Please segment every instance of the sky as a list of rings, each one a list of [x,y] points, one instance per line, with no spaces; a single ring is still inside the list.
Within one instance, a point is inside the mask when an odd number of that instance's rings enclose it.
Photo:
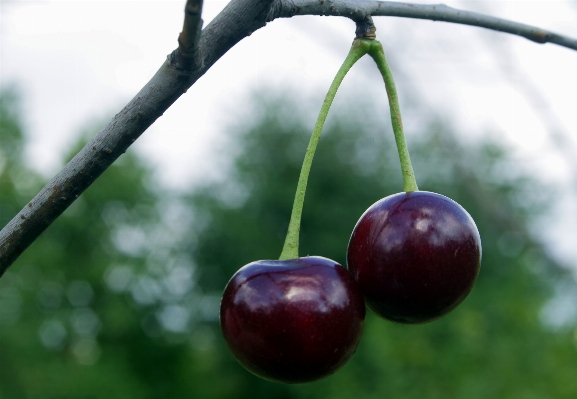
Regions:
[[[567,187],[542,235],[560,259],[577,271],[577,187],[575,170],[577,155],[577,78],[577,52],[550,44],[540,45],[525,39],[484,29],[439,22],[375,16],[378,39],[383,43],[397,80],[401,108],[410,106],[409,101],[418,101],[430,115],[437,114],[453,124],[462,140],[479,140],[490,134],[510,148],[517,167],[535,176]],[[0,86],[17,85],[22,92],[28,145],[26,153],[31,164],[49,180],[62,166],[62,159],[81,130],[93,123],[105,123],[126,104],[153,75],[176,45],[182,25],[184,0],[140,1],[94,1],[4,0],[0,2]],[[137,141],[132,150],[144,155],[157,171],[159,184],[177,189],[205,179],[221,177],[226,169],[223,148],[228,140],[227,127],[243,118],[251,118],[250,94],[263,89],[288,92],[307,105],[306,117],[312,127],[326,90],[348,51],[354,35],[354,23],[345,18],[304,16],[274,21],[231,49]],[[518,21],[577,38],[577,1],[485,1],[445,1],[450,6]],[[361,60],[344,80],[333,108],[346,107],[348,97],[362,93],[382,99],[385,94],[375,67],[370,60]],[[224,8],[228,1],[205,0],[203,14],[205,26]],[[409,137],[428,115],[403,120]],[[416,1],[431,4],[438,1]]]

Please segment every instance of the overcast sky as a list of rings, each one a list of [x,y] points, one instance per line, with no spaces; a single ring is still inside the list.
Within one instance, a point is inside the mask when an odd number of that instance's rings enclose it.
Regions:
[[[153,75],[176,45],[182,24],[184,1],[38,1],[14,0],[0,2],[0,86],[18,84],[23,94],[26,128],[30,141],[27,154],[32,164],[48,178],[60,169],[62,155],[87,123],[116,114]],[[396,18],[376,17],[377,34],[397,70],[399,95],[403,107],[403,92],[414,92],[431,113],[438,113],[454,123],[463,139],[477,139],[492,130],[510,145],[517,164],[533,174],[563,184],[574,178],[570,164],[577,155],[577,52],[553,45],[539,45],[522,38],[477,28],[437,22]],[[242,115],[251,93],[260,88],[273,88],[291,93],[316,106],[309,116],[312,125],[331,80],[347,53],[354,34],[354,24],[349,19],[333,17],[295,17],[274,21],[237,45],[222,58],[141,137],[134,147],[154,164],[164,184],[175,187],[213,173],[216,154],[227,138],[225,128],[232,116]],[[447,5],[531,24],[577,38],[577,1],[479,1],[445,1]],[[566,262],[577,264],[577,214],[576,197],[573,193],[558,204],[559,217],[546,236]],[[346,79],[335,102],[336,107],[346,103],[347,93],[359,92],[358,87],[370,87],[377,96],[383,96],[382,87],[372,84],[380,77],[368,60],[362,60]],[[203,17],[206,25],[226,5],[226,1],[205,0]],[[565,137],[565,157],[553,139],[553,130]],[[405,120],[407,135],[418,128],[419,120]],[[438,1],[417,1],[432,4]]]

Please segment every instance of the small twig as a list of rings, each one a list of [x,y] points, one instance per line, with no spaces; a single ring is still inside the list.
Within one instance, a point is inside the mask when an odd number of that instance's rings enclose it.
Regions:
[[[363,20],[356,22],[356,29],[355,34],[357,39],[363,39],[376,40],[376,27],[375,27],[371,16],[367,15]]]
[[[480,27],[488,29],[517,35],[538,43],[553,43],[570,49],[577,50],[577,40],[536,27],[503,19],[472,12],[456,9],[442,4],[430,5],[405,3],[385,1],[357,0],[280,0],[270,16],[271,20],[277,18],[288,18],[298,15],[318,15],[347,17],[356,21],[362,21],[366,15],[377,16],[390,16],[448,22]]]
[[[179,36],[178,41],[179,45],[178,50],[180,54],[183,58],[192,60],[194,58],[198,44],[199,39],[200,39],[203,22],[201,18],[203,2],[202,0],[187,0],[185,8],[185,15],[183,29]]]

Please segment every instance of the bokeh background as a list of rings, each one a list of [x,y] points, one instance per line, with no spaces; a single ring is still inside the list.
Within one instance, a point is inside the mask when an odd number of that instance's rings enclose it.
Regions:
[[[313,123],[325,93],[350,44],[355,24],[338,18],[305,17],[273,22],[231,50],[23,254],[0,280],[0,398],[353,398],[575,398],[577,394],[577,265],[575,140],[577,136],[576,52],[474,28],[432,22],[385,18],[375,19],[397,81],[415,172],[421,189],[442,193],[461,203],[476,220],[483,240],[483,263],[478,282],[465,302],[444,319],[422,326],[401,326],[368,315],[364,337],[353,359],[335,375],[314,383],[290,386],[263,381],[243,370],[229,354],[218,328],[219,295],[233,272],[249,261],[278,258],[286,230],[300,165]],[[66,2],[0,1],[0,226],[8,222],[44,184],[149,79],[175,45],[182,20],[183,1]],[[361,60],[345,80],[332,109],[313,166],[303,216],[300,254],[323,255],[344,264],[348,237],[359,216],[373,202],[402,188],[383,85],[371,60]],[[462,2],[448,4],[537,25],[577,38],[577,7],[575,2]],[[227,3],[208,1],[205,6],[205,24]]]

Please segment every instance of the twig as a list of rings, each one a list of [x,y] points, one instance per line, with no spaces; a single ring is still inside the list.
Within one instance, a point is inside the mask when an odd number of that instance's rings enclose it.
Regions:
[[[187,0],[185,8],[185,15],[183,29],[179,36],[178,41],[179,45],[178,50],[180,54],[184,59],[191,60],[194,58],[200,37],[203,22],[201,18],[203,4],[202,0]]]
[[[430,5],[383,1],[357,0],[353,1],[349,0],[283,0],[278,1],[270,16],[271,20],[277,18],[288,18],[298,15],[312,15],[341,16],[350,18],[356,21],[361,21],[366,15],[377,16],[390,16],[438,21],[475,26],[493,30],[517,35],[538,43],[552,43],[575,50],[577,50],[577,40],[533,26],[485,15],[479,13],[460,10],[442,4]]]
[[[577,50],[577,40],[566,37],[537,28],[480,14],[458,10],[442,5],[428,5],[360,0],[232,0],[214,20],[198,35],[202,22],[200,18],[203,0],[189,0],[186,5],[184,26],[179,39],[179,48],[172,53],[154,76],[120,113],[83,148],[0,232],[0,276],[37,237],[59,216],[159,117],[221,57],[238,42],[276,18],[286,18],[298,15],[331,15],[348,17],[359,23],[368,15],[379,16],[392,16],[443,21],[476,26],[522,36],[539,43],[549,42]]]

